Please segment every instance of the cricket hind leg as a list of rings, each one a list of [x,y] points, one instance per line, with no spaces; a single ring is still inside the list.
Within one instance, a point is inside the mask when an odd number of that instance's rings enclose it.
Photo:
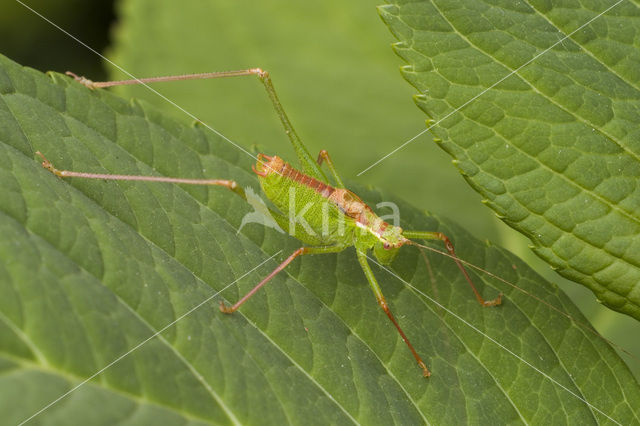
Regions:
[[[57,169],[40,151],[35,151],[42,159],[42,167],[48,170],[55,175],[61,178],[76,177],[74,178],[109,180],[121,180],[172,183],[194,185],[200,185],[221,186],[230,190],[241,197],[248,203],[247,194],[242,187],[232,180],[222,179],[190,179],[159,176],[123,175],[99,173],[91,173]],[[291,233],[289,229],[289,218],[266,206],[267,211],[275,222],[265,225],[277,228],[278,226],[282,228],[281,231]],[[322,245],[322,240],[307,237],[301,240],[309,244]],[[294,232],[302,233],[302,228],[295,227]],[[245,225],[243,221],[238,232]]]
[[[42,166],[58,177],[63,178],[71,177],[76,178],[107,180],[142,181],[198,185],[223,186],[227,188],[248,202],[247,195],[243,188],[239,186],[234,180],[212,179],[192,179],[158,176],[130,175],[108,174],[101,174],[57,169],[39,150],[35,153],[40,156],[42,160]],[[321,238],[307,234],[304,228],[296,222],[294,228],[290,230],[290,222],[288,217],[281,214],[266,206],[267,213],[271,214],[272,223],[264,224],[276,228],[295,236],[304,243],[316,246],[322,246],[326,244]],[[244,222],[240,227],[244,227]]]
[[[403,236],[410,239],[437,240],[442,241],[449,254],[453,259],[461,272],[470,286],[478,302],[483,306],[497,306],[501,304],[502,300],[502,294],[499,294],[495,299],[489,300],[485,300],[477,289],[468,273],[459,259],[456,255],[453,245],[448,237],[444,234],[440,232],[416,231],[407,231],[403,231]]]
[[[356,248],[357,256],[362,268],[373,291],[377,301],[380,306],[394,325],[416,360],[419,366],[423,371],[423,376],[428,378],[431,374],[426,365],[410,342],[392,313],[387,303],[368,262],[366,253]]]
[[[237,302],[233,306],[227,307],[223,301],[220,302],[220,310],[224,313],[230,314],[234,312],[261,288],[266,284],[276,275],[292,262],[296,258],[303,255],[312,254],[318,254],[335,253],[344,250],[347,246],[336,245],[334,246],[306,247],[302,247],[293,252],[288,258],[279,265],[266,277]]]
[[[42,166],[58,177],[63,178],[72,177],[89,179],[112,180],[139,181],[157,182],[181,184],[219,186],[225,187],[241,197],[248,202],[247,195],[244,189],[233,180],[215,179],[192,179],[157,176],[106,174],[91,173],[57,169],[39,150],[35,153],[40,156],[42,160]],[[283,232],[291,233],[289,229],[289,218],[282,215],[265,205],[267,211],[271,216],[275,223],[266,223],[264,224],[278,229],[278,225]],[[310,244],[321,245],[323,241],[307,238],[303,241]],[[245,225],[244,220],[237,232]],[[296,228],[294,231],[302,232],[301,229]]]
[[[181,184],[221,186],[225,187],[244,198],[246,201],[246,195],[243,189],[233,180],[215,179],[193,179],[157,176],[129,175],[91,173],[57,169],[39,150],[35,153],[42,158],[42,166],[58,177],[64,178],[71,177],[88,179],[111,180],[136,181],[159,182]]]
[[[278,97],[268,72],[259,68],[250,68],[243,70],[202,73],[178,75],[122,80],[99,82],[95,82],[83,77],[68,71],[66,73],[80,83],[91,89],[105,88],[114,86],[144,84],[162,82],[234,77],[255,75],[261,80],[284,129],[293,147],[305,173],[306,174],[321,180],[326,181],[326,177],[318,165],[313,159],[294,129]]]
[[[346,188],[336,169],[334,165],[328,152],[324,149],[319,152],[317,162],[320,167],[324,161],[326,162],[329,169],[335,181],[338,188]]]

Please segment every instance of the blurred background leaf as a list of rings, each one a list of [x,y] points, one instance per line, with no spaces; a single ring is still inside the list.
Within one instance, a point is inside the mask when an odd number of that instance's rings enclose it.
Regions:
[[[119,20],[113,22],[107,5],[101,15],[90,13],[80,1],[41,1],[27,2],[33,7],[65,23],[65,29],[82,40],[91,40],[91,35],[100,33],[92,47],[111,46],[109,55],[133,74],[142,76],[197,72],[259,66],[271,71],[277,89],[294,124],[311,151],[328,149],[345,178],[385,189],[421,207],[458,221],[477,236],[510,248],[567,291],[601,333],[636,353],[640,352],[640,342],[630,337],[640,335],[640,329],[635,321],[600,307],[586,289],[561,279],[527,249],[527,241],[494,218],[493,213],[481,205],[479,195],[470,189],[452,165],[449,157],[426,135],[373,170],[356,179],[355,174],[400,144],[424,129],[424,117],[410,99],[414,92],[398,75],[398,66],[402,64],[389,47],[395,40],[378,18],[374,3],[364,0],[347,2],[331,1],[310,4],[279,1],[261,2],[181,2],[176,10],[169,1],[122,1],[117,3]],[[259,83],[249,78],[235,81],[220,81],[177,83],[153,87],[245,147],[255,143],[267,152],[278,152],[292,159],[290,149]],[[99,59],[17,3],[5,2],[0,6],[2,19],[0,48],[18,61],[45,70],[74,71],[100,81]],[[137,87],[134,95],[147,98],[161,108],[173,108]],[[640,371],[637,359],[629,362],[634,371]],[[119,77],[118,73],[107,67],[111,76]],[[190,119],[173,112],[181,121]]]

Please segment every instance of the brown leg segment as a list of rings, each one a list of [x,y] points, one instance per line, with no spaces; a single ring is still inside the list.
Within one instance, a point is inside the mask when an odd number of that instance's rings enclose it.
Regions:
[[[378,303],[395,326],[401,337],[413,355],[420,368],[422,369],[424,377],[430,377],[431,374],[427,367],[403,331],[391,312],[371,269],[368,263],[366,253],[356,248],[357,256],[359,261],[371,287]]]
[[[279,100],[268,72],[259,68],[251,68],[243,70],[189,74],[113,81],[99,82],[94,82],[82,76],[79,76],[69,71],[66,74],[72,77],[80,83],[91,89],[104,88],[116,86],[155,83],[160,82],[181,81],[199,79],[208,79],[247,76],[255,75],[260,79],[264,86],[276,112],[293,147],[301,163],[306,174],[311,175],[316,178],[326,180],[326,178],[311,156],[295,131],[286,114]]]
[[[226,306],[222,300],[220,303],[220,310],[224,313],[233,313],[262,287],[274,277],[278,273],[282,270],[297,257],[303,255],[312,254],[335,253],[344,250],[345,246],[325,246],[323,247],[302,247],[293,252],[290,256],[277,267],[266,277],[237,302],[233,306],[229,307]]]
[[[483,306],[496,306],[501,304],[502,293],[500,294],[494,299],[490,300],[486,300],[482,297],[472,281],[468,273],[456,255],[453,245],[447,236],[440,232],[407,231],[403,231],[403,237],[415,239],[438,240],[443,241],[448,252],[456,263],[458,267],[471,287],[479,303]]]
[[[384,297],[382,297],[377,299],[378,303],[382,308],[394,325],[401,336],[403,340],[407,345],[412,353],[418,364],[420,368],[422,368],[424,377],[430,377],[431,373],[430,372],[405,334],[397,322],[395,318],[389,308]]]
[[[220,302],[220,308],[221,312],[229,314],[234,312],[245,302],[263,286],[274,277],[277,273],[281,271],[290,263],[297,257],[301,255],[307,254],[308,248],[302,247],[293,253],[283,262],[277,267],[266,277],[261,281],[251,290],[237,302],[231,307],[227,307],[223,301]]]
[[[210,179],[192,179],[157,176],[126,175],[112,174],[101,174],[63,170],[57,169],[39,150],[35,153],[42,158],[42,166],[57,176],[63,178],[72,177],[89,179],[112,180],[135,181],[141,181],[158,182],[182,184],[223,186],[235,192],[244,197],[244,191],[238,186],[236,182],[232,180]]]

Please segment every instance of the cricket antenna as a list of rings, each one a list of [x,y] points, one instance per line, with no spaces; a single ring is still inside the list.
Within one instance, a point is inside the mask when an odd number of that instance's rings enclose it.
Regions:
[[[460,265],[463,264],[511,287],[528,296],[545,305],[568,319],[578,326],[598,337],[613,347],[633,358],[640,361],[640,357],[629,351],[603,336],[589,324],[577,320],[569,314],[554,306],[550,303],[507,280],[489,271],[457,257],[449,253],[409,240],[406,244],[418,247],[420,250],[425,249],[453,259]],[[433,278],[429,264],[428,268],[432,281]]]
[[[491,307],[501,305],[502,301],[502,294],[500,293],[495,299],[489,300],[485,300],[477,289],[459,258],[455,254],[453,246],[449,239],[444,234],[438,233],[434,233],[434,238],[442,240],[444,242],[448,252],[447,256],[453,259],[461,272],[470,286],[476,298],[481,305],[487,307]],[[435,250],[411,240],[407,240],[407,244],[419,247],[420,248],[425,248]]]

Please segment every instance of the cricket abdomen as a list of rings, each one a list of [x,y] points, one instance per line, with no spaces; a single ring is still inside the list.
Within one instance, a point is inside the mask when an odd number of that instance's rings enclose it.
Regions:
[[[262,178],[275,177],[297,183],[302,186],[307,187],[315,191],[324,198],[328,199],[336,189],[329,185],[294,168],[278,156],[270,157],[260,153],[258,162],[253,170]],[[261,161],[261,157],[267,159],[267,162]]]
[[[371,222],[370,215],[376,216],[371,210],[357,195],[346,189],[334,187],[294,168],[279,157],[275,156],[271,157],[261,154],[254,170],[260,178],[260,182],[265,194],[280,210],[298,223],[308,224],[307,232],[312,231],[316,236],[320,236],[325,244],[343,243],[352,236],[358,222],[362,225],[367,225]]]

